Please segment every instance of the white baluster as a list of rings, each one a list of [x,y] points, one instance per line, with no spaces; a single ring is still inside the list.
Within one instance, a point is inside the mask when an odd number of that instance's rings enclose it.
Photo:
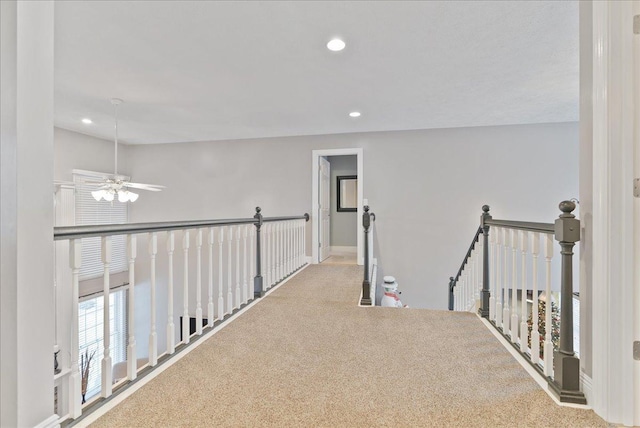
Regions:
[[[464,303],[464,308],[463,306],[464,311],[468,311],[469,309],[469,287],[467,279],[468,278],[466,270],[464,270],[462,276],[463,283]]]
[[[480,309],[481,305],[481,299],[483,284],[483,258],[484,248],[483,237],[481,234],[479,241],[479,245],[476,249],[476,268],[477,296],[476,301],[477,305],[476,307],[476,311]]]
[[[466,301],[465,299],[466,293],[464,281],[464,274],[461,274],[460,279],[459,277],[460,295],[460,302],[459,309],[460,311],[464,311],[466,307]]]
[[[502,301],[503,298],[501,269],[502,265],[501,263],[502,249],[502,228],[495,228],[493,235],[495,239],[494,255],[495,257],[495,267],[494,280],[496,287],[495,320],[496,326],[501,327],[502,323],[503,308]]]
[[[175,242],[174,231],[167,231],[167,238],[168,268],[168,301],[167,308],[168,312],[167,329],[167,353],[172,355],[175,351],[175,336],[174,313],[174,283],[173,260],[173,255],[175,248]]]
[[[267,288],[271,285],[272,272],[271,265],[271,239],[272,237],[271,230],[273,226],[273,223],[263,223],[263,253],[264,263],[262,264],[263,268],[263,290]]]
[[[270,262],[269,251],[269,232],[271,225],[270,223],[263,223],[261,231],[261,256],[262,260],[261,261],[263,281],[263,289],[268,288],[270,273],[271,271],[269,263]]]
[[[224,284],[223,279],[223,254],[224,232],[224,227],[220,227],[216,230],[218,230],[218,291],[218,319],[221,320],[223,319],[225,314],[224,307],[223,288]]]
[[[276,253],[275,260],[276,282],[279,282],[283,277],[283,263],[282,250],[283,246],[282,233],[282,222],[278,222],[274,224],[276,233],[275,246],[276,246],[275,255]]]
[[[282,264],[281,273],[281,278],[282,280],[287,277],[290,273],[289,262],[290,238],[290,224],[287,220],[281,223],[281,266]]]
[[[472,267],[469,264],[466,271],[465,272],[465,281],[467,292],[467,303],[466,310],[469,311],[471,310],[474,303],[474,299],[472,279],[471,272]]]
[[[78,360],[79,358],[79,274],[81,266],[81,239],[71,239],[69,243],[69,262],[72,273],[71,320],[71,342],[70,363],[71,371],[69,377],[69,414],[71,418],[75,419],[81,416],[82,412],[82,406],[81,377]]]
[[[531,249],[533,258],[532,275],[533,286],[532,297],[532,322],[531,345],[531,359],[533,364],[539,364],[540,345],[538,310],[539,306],[538,285],[538,258],[539,254],[540,234],[534,231],[533,236]]]
[[[480,240],[475,248],[475,250],[473,253],[473,271],[474,279],[473,277],[474,289],[474,302],[476,311],[480,309],[480,294],[481,282],[480,277],[479,254],[481,254],[482,250]]]
[[[150,332],[148,345],[149,347],[149,365],[153,367],[157,364],[157,343],[156,320],[156,265],[157,243],[157,232],[153,232],[149,234],[148,249],[150,257]]]
[[[292,235],[291,222],[285,222],[286,234],[286,255],[287,253],[286,260],[286,276],[290,275],[293,271],[292,266],[292,246],[291,239]]]
[[[471,285],[469,279],[469,267],[468,265],[466,270],[465,268],[464,274],[464,278],[465,302],[465,311],[469,311],[471,308],[471,299],[473,298],[471,292]]]
[[[188,280],[189,265],[188,258],[188,253],[190,244],[189,237],[189,230],[185,229],[183,233],[183,262],[184,266],[183,273],[183,306],[182,329],[182,340],[184,344],[188,344],[190,341],[190,318],[188,304],[189,304],[188,289],[189,285]]]
[[[470,304],[469,306],[471,310],[476,304],[476,291],[477,289],[475,281],[476,276],[475,273],[475,257],[473,254],[469,261],[469,275],[470,297]]]
[[[469,258],[468,263],[468,272],[467,276],[468,280],[468,288],[469,298],[468,311],[475,305],[475,292],[474,277],[473,268],[474,270],[473,262],[473,258]]]
[[[290,273],[288,261],[288,252],[289,248],[288,235],[288,222],[282,222],[281,226],[282,230],[282,278],[286,277]]]
[[[270,282],[268,283],[270,287],[276,283],[278,279],[276,272],[277,261],[276,244],[279,233],[278,228],[278,223],[272,223],[271,227],[272,226],[270,234],[271,236],[271,273]]]
[[[302,223],[303,225],[302,220],[298,220],[298,222],[296,225],[296,269],[299,269],[302,264]]]
[[[545,310],[545,324],[544,359],[544,374],[549,377],[553,376],[553,347],[551,330],[552,332],[552,307],[551,284],[551,262],[553,255],[553,234],[545,234],[545,257],[546,265]]]
[[[295,220],[291,222],[291,262],[292,272],[293,272],[297,269],[297,265],[296,263],[297,259],[297,255],[296,251],[297,247],[297,233],[296,235],[297,227],[297,220],[296,222]]]
[[[262,224],[265,229],[266,238],[262,243],[262,251],[263,265],[262,263],[263,271],[263,282],[262,291],[265,292],[269,287],[270,282],[268,279],[270,275],[271,271],[269,262],[270,257],[268,257],[270,252],[270,243],[269,245],[270,234],[268,233],[272,225],[268,223]]]
[[[101,391],[101,397],[108,398],[112,393],[112,360],[110,354],[110,313],[109,309],[110,287],[110,274],[111,252],[111,236],[103,236],[101,239],[102,248],[101,255],[104,268],[103,283],[103,347],[103,357],[101,361],[102,376]]]
[[[489,270],[490,278],[490,285],[489,312],[489,319],[495,322],[496,316],[496,301],[495,297],[497,292],[495,277],[496,268],[495,251],[495,229],[489,231],[489,250],[488,248],[490,264]]]
[[[228,229],[227,262],[227,312],[232,315],[233,311],[233,296],[232,269],[233,261],[232,257],[233,235],[233,227],[229,225]]]
[[[475,302],[474,288],[473,281],[473,274],[472,272],[473,268],[472,264],[472,260],[470,257],[467,261],[467,267],[465,271],[466,280],[467,288],[467,298],[468,302],[467,307],[467,311],[470,311]]]
[[[254,282],[256,261],[255,250],[255,225],[248,225],[249,251],[249,258],[248,263],[249,273],[247,281],[248,281],[248,301],[253,300],[254,296]]]
[[[517,311],[517,260],[518,238],[518,231],[512,228],[511,233],[512,265],[511,276],[512,289],[511,304],[511,320],[510,324],[511,328],[511,341],[516,344],[518,340],[518,327],[519,325]]]
[[[248,264],[247,253],[248,255],[247,248],[247,237],[248,239],[250,225],[245,225],[242,227],[243,241],[243,299],[242,299],[245,304],[249,301],[249,292],[248,283],[249,285],[248,276],[248,269],[247,271]]]
[[[284,220],[281,225],[282,229],[282,273],[281,278],[285,278],[289,273],[289,224]]]
[[[283,231],[283,250],[282,248],[283,256],[283,278],[287,277],[291,273],[290,262],[290,250],[291,246],[290,239],[290,222],[286,221],[283,224],[284,233]]]
[[[506,336],[510,334],[510,296],[509,292],[508,269],[508,246],[510,241],[509,232],[505,227],[502,231],[503,233],[502,237],[503,247],[503,261],[502,265],[503,271],[503,285],[504,291],[503,314],[503,332]]]
[[[202,292],[201,290],[202,286],[202,248],[203,238],[202,229],[197,229],[196,232],[196,332],[198,335],[202,335],[203,314],[201,298]]]
[[[213,296],[214,292],[213,285],[213,278],[214,274],[213,271],[214,267],[213,262],[213,255],[214,235],[213,228],[208,228],[208,243],[209,247],[208,254],[208,290],[207,325],[213,329],[215,316],[214,309]]]
[[[128,309],[127,321],[128,333],[127,362],[127,378],[131,381],[135,380],[137,376],[136,351],[135,326],[135,274],[136,244],[136,235],[127,235],[127,252],[129,267],[129,276],[128,299],[127,305]]]
[[[235,250],[236,248],[235,257],[235,278],[236,282],[235,291],[235,307],[239,309],[241,305],[242,298],[240,286],[240,280],[241,282],[240,273],[240,267],[241,263],[240,256],[240,240],[242,231],[240,225],[236,226],[236,231]]]
[[[297,220],[293,220],[290,222],[291,234],[291,273],[295,272],[298,266],[297,265],[297,229],[298,227]]]
[[[467,302],[466,301],[466,289],[464,281],[464,273],[462,273],[459,279],[460,287],[460,295],[461,293],[460,299],[460,306],[459,310],[461,311],[465,311],[466,309]]]
[[[307,263],[306,252],[306,220],[302,220],[302,246],[301,250],[302,260],[302,265],[306,264]]]
[[[520,331],[520,350],[522,353],[526,353],[528,346],[528,327],[527,320],[528,316],[527,311],[527,293],[526,268],[526,252],[528,248],[528,238],[529,232],[525,231],[521,231],[520,241],[521,251],[521,281],[522,285]]]

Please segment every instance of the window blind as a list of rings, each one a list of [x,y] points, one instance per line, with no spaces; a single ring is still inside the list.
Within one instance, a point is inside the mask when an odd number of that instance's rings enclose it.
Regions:
[[[82,180],[88,177],[78,174],[74,174],[75,190],[75,197],[76,225],[122,224],[128,222],[128,203],[117,202],[117,197],[113,202],[101,201],[96,201],[90,193],[97,187],[86,185]],[[80,281],[102,276],[104,269],[101,256],[101,237],[82,238],[82,262],[80,272]],[[126,239],[125,235],[112,236],[112,253],[110,269],[111,274],[128,270],[126,256]]]

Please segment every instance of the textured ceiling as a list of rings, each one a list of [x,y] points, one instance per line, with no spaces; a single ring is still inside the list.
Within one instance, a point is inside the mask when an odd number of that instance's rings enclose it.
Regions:
[[[159,143],[356,132],[572,121],[578,120],[578,2],[555,1],[439,2],[314,2],[56,1],[55,42],[55,126],[105,138],[113,137],[112,97],[125,99],[120,111],[120,136],[127,143]],[[347,43],[346,50],[336,53],[325,49],[328,39],[340,35]],[[347,116],[353,109],[363,112],[358,120]],[[95,123],[87,127],[79,121],[89,116]]]

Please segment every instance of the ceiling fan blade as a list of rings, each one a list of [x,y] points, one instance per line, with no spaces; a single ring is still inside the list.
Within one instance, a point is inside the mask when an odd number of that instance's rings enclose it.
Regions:
[[[141,183],[125,182],[122,186],[133,188],[152,191],[160,191],[165,188],[165,186],[159,185],[145,184]]]
[[[83,180],[82,183],[90,186],[101,186],[106,185],[105,181],[93,181]]]

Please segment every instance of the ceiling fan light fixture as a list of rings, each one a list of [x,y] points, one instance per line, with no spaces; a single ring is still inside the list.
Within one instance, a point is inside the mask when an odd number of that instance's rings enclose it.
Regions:
[[[114,98],[110,100],[114,110],[114,170],[113,174],[99,174],[100,181],[96,182],[90,182],[90,185],[94,185],[101,186],[96,190],[91,192],[92,197],[97,201],[104,200],[108,202],[114,201],[116,197],[120,203],[135,202],[139,196],[138,194],[127,190],[129,187],[139,189],[158,192],[166,187],[159,185],[129,182],[129,177],[123,176],[118,174],[118,106],[124,102],[120,99]]]
[[[118,201],[121,202],[125,203],[125,202],[129,201],[129,192],[125,190],[121,190],[117,192],[118,194]]]
[[[104,190],[95,190],[97,191],[92,191],[91,194],[96,201],[100,201],[103,197],[105,192]]]

